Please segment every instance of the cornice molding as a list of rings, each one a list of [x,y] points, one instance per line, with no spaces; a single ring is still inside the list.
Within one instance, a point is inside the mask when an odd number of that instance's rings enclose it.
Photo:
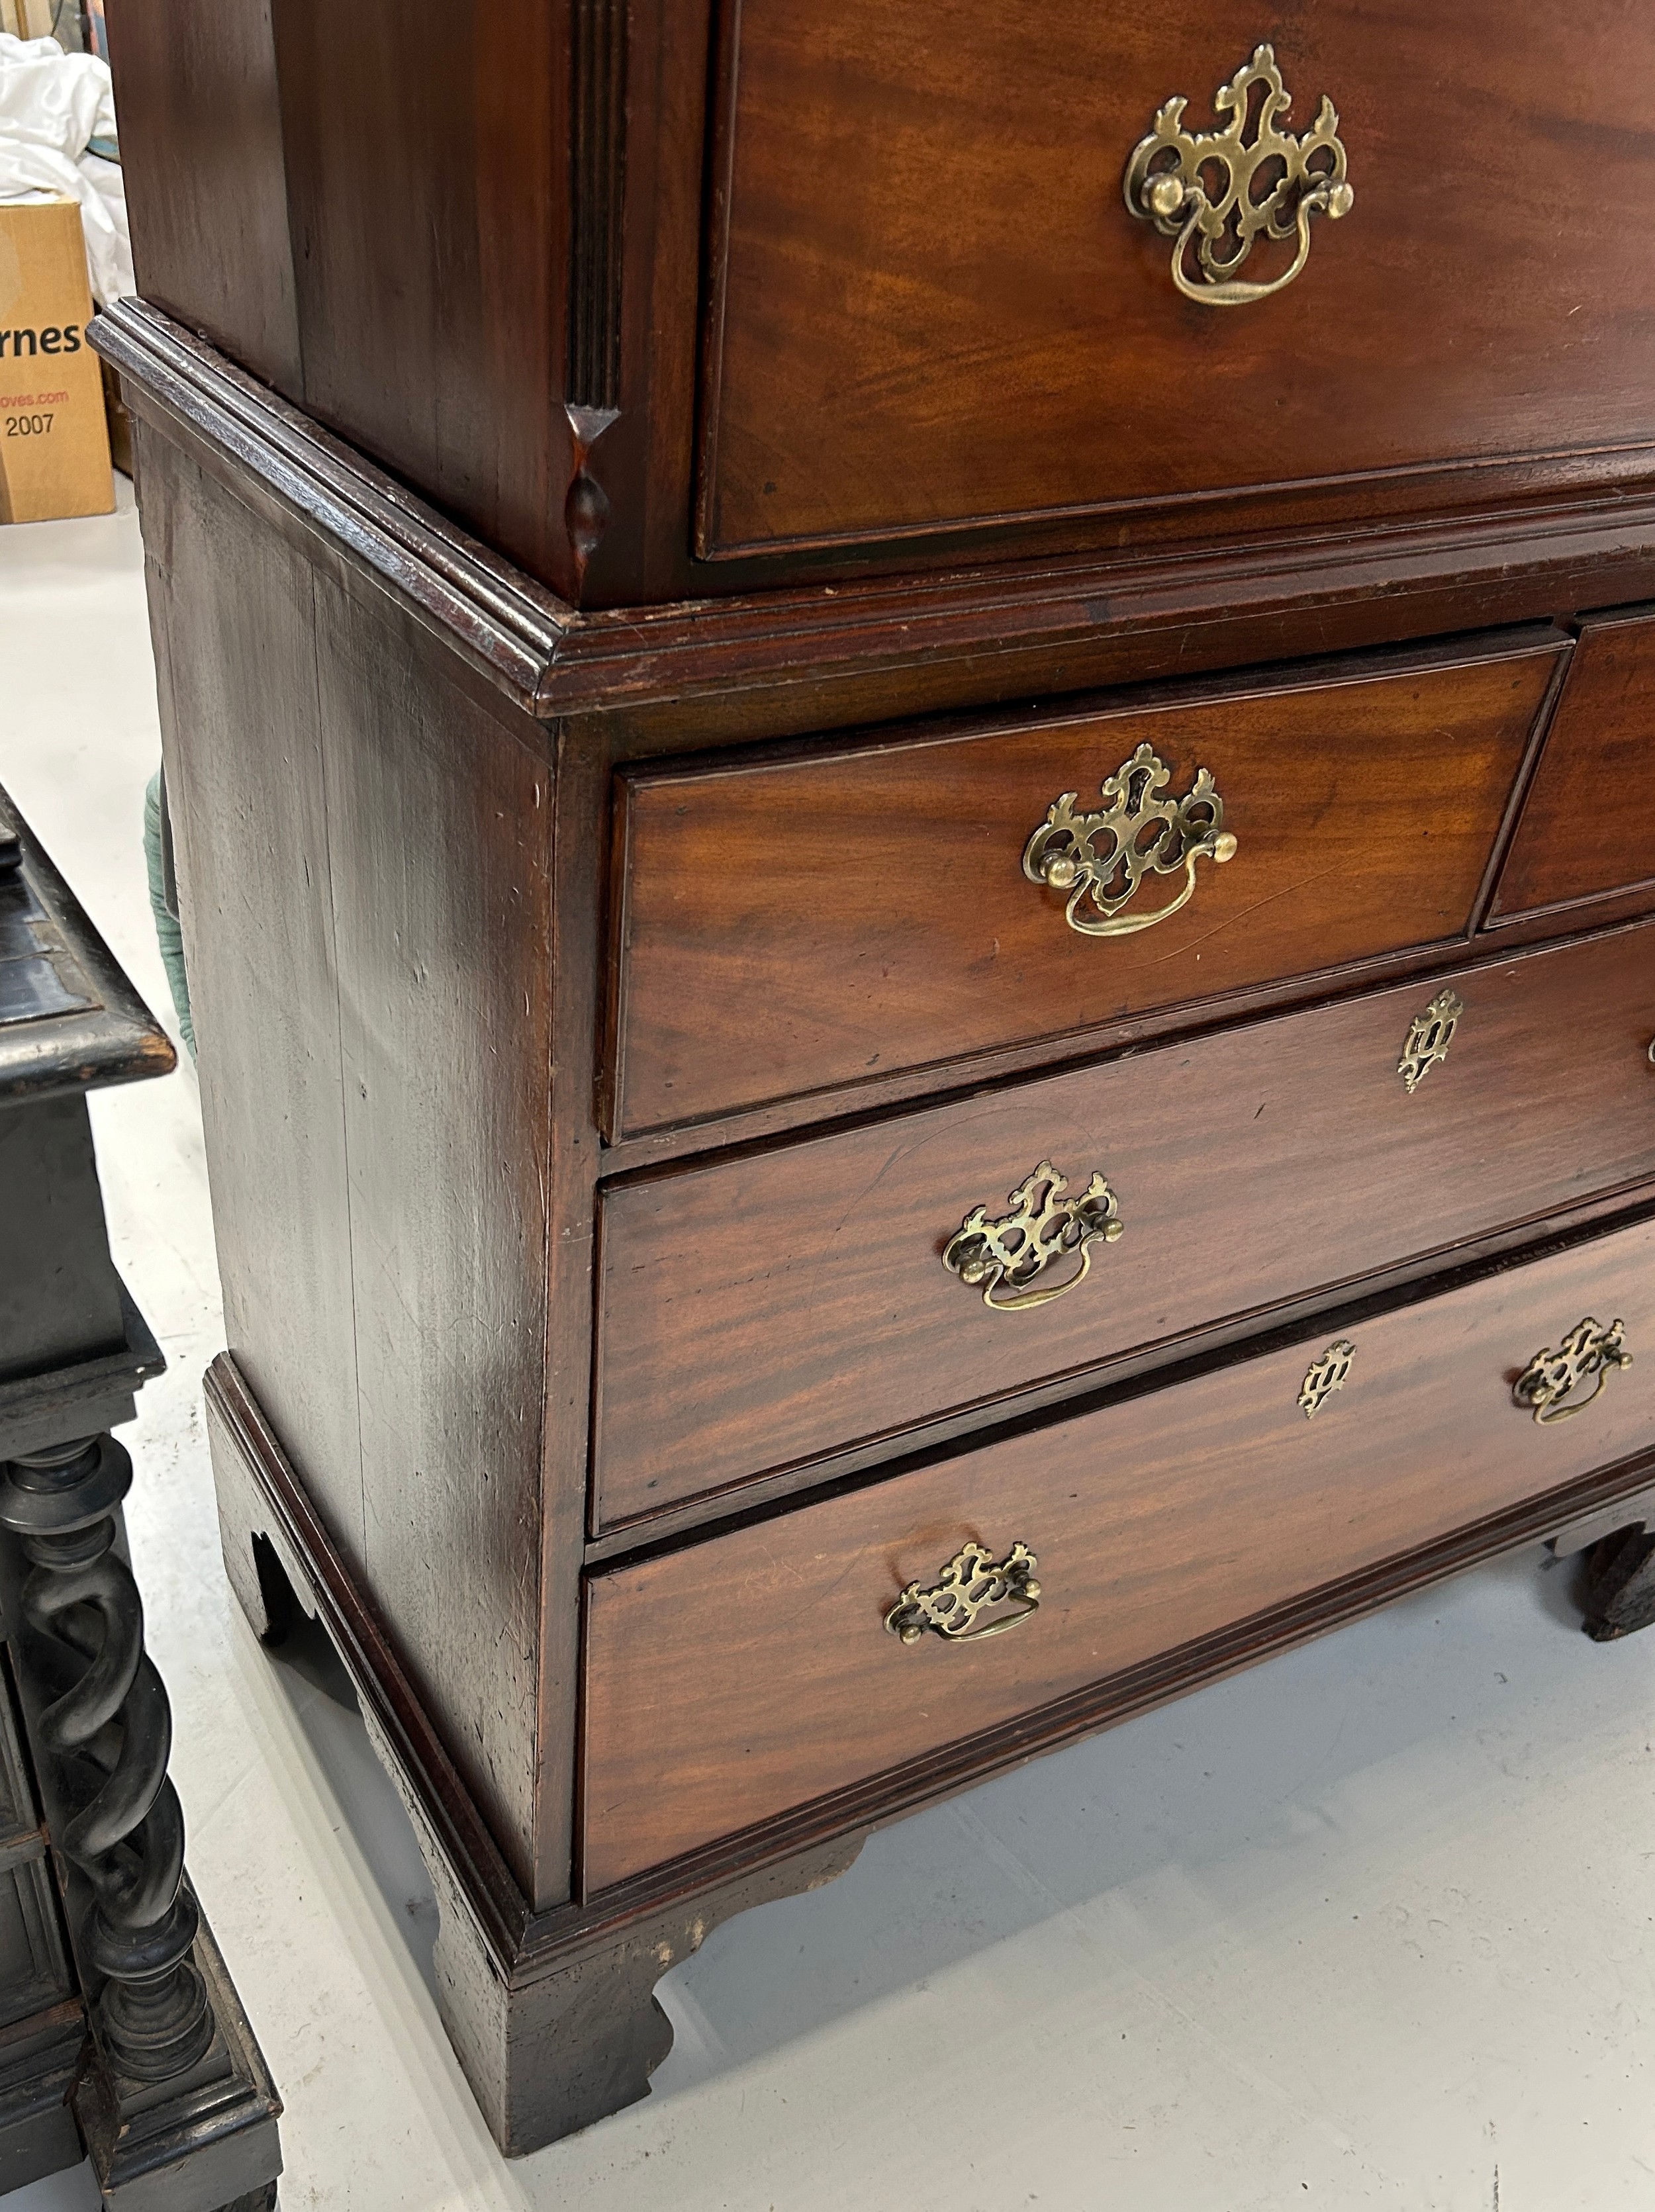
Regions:
[[[99,314],[88,333],[98,352],[120,372],[142,417],[212,465],[215,454],[238,465],[307,528],[330,542],[518,703],[539,719],[873,679],[887,685],[879,719],[947,704],[1127,681],[1542,618],[1655,598],[1655,488],[1460,514],[1450,518],[1183,551],[1018,563],[581,613],[458,529],[414,495],[175,322],[140,300],[125,300]],[[818,702],[812,720],[831,721],[831,701]]]

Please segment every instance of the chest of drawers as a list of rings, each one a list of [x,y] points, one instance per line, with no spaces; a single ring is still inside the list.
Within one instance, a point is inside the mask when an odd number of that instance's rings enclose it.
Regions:
[[[527,2149],[638,2096],[667,2039],[652,1984],[722,1916],[841,1869],[874,1824],[1536,1534],[1642,1529],[1655,1465],[1655,434],[1645,329],[1654,282],[1603,210],[1638,203],[1655,40],[1621,7],[1485,9],[1423,29],[1403,8],[1329,7],[1271,50],[1229,5],[1158,27],[1059,6],[1031,30],[947,5],[508,9],[514,67],[457,69],[434,28],[378,8],[204,10],[187,84],[161,71],[159,12],[137,0],[116,52],[142,287],[94,330],[131,395],[229,1340],[208,1389],[228,1571],[256,1624],[277,1637],[298,1603],[336,1638],[423,1840],[442,1906],[438,1972],[454,2043],[502,2143]],[[1633,1534],[1593,1619],[1628,1625],[1649,1545]],[[215,171],[212,103],[235,98],[245,121],[234,173]],[[1448,155],[1470,131],[1482,168],[1469,193]]]

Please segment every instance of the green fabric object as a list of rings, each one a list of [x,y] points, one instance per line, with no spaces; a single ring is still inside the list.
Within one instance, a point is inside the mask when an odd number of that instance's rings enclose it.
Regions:
[[[168,906],[163,853],[161,770],[157,771],[145,789],[143,842],[150,900],[159,945],[182,1038],[192,1059],[197,1055],[180,924]]]

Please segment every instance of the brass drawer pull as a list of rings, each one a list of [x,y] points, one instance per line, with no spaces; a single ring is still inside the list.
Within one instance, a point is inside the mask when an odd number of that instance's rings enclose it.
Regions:
[[[1570,1417],[1594,1401],[1612,1370],[1631,1366],[1632,1356],[1624,1350],[1622,1320],[1617,1319],[1605,1330],[1594,1318],[1586,1317],[1564,1338],[1557,1350],[1543,1349],[1536,1355],[1513,1386],[1513,1398],[1519,1406],[1532,1409],[1535,1421],[1546,1424]],[[1580,1382],[1595,1376],[1591,1391],[1573,1402],[1565,1402]]]
[[[1079,1195],[1065,1198],[1068,1181],[1044,1160],[1021,1186],[1009,1194],[1010,1214],[990,1221],[983,1205],[975,1206],[943,1250],[943,1264],[973,1288],[983,1285],[983,1303],[997,1311],[1028,1311],[1068,1293],[1086,1278],[1094,1243],[1116,1242],[1123,1231],[1116,1197],[1101,1172],[1095,1172]],[[1029,1288],[1054,1262],[1079,1256],[1079,1267],[1063,1280],[1037,1288]],[[995,1295],[1005,1285],[1011,1295]]]
[[[1410,1097],[1432,1067],[1445,1060],[1459,1021],[1465,1011],[1463,1003],[1451,988],[1441,990],[1412,1024],[1396,1068]]]
[[[1062,793],[1027,842],[1021,865],[1028,879],[1068,894],[1065,919],[1078,933],[1103,938],[1128,935],[1153,926],[1179,911],[1193,896],[1199,859],[1226,863],[1237,851],[1237,838],[1222,828],[1224,805],[1207,769],[1198,769],[1190,791],[1178,800],[1163,798],[1171,772],[1146,742],[1100,785],[1101,810],[1089,813],[1074,812],[1075,792]],[[1183,870],[1184,887],[1171,902],[1152,913],[1121,916],[1147,874],[1177,874]],[[1097,910],[1095,917],[1081,913],[1083,901]]]
[[[1299,276],[1309,258],[1311,219],[1320,212],[1336,221],[1349,212],[1354,202],[1336,111],[1324,94],[1312,126],[1298,137],[1278,128],[1292,106],[1271,45],[1265,43],[1213,98],[1214,113],[1229,118],[1223,128],[1192,136],[1182,125],[1186,96],[1171,97],[1159,110],[1151,132],[1135,148],[1123,181],[1129,211],[1175,240],[1171,266],[1173,283],[1185,297],[1213,307],[1248,304],[1278,293]],[[1261,235],[1276,244],[1298,241],[1291,266],[1268,283],[1248,282],[1237,276]],[[1263,189],[1254,191],[1261,170]]]
[[[968,1542],[944,1569],[937,1583],[923,1591],[916,1581],[908,1584],[885,1618],[885,1627],[906,1644],[916,1644],[928,1631],[948,1641],[983,1640],[1013,1628],[1037,1610],[1042,1589],[1034,1577],[1037,1557],[1019,1540],[1003,1560],[995,1562],[988,1550],[974,1541]],[[1005,1601],[1013,1608],[984,1626],[976,1626],[979,1614]]]

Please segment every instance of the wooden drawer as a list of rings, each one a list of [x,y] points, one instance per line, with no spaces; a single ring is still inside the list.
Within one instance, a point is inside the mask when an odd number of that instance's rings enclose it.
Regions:
[[[1251,489],[1313,497],[1364,477],[1383,495],[1448,464],[1646,444],[1655,426],[1646,351],[1655,276],[1607,210],[1646,206],[1655,195],[1655,49],[1643,11],[1620,0],[1585,0],[1564,12],[1536,0],[1466,0],[1451,14],[1335,0],[1287,15],[1211,0],[1172,14],[1055,1],[1036,16],[937,0],[896,9],[867,0],[744,0],[727,57],[701,463],[700,551],[706,556],[890,541],[1001,520],[1095,526],[1113,513],[1183,507],[1192,533],[1216,494]],[[1175,289],[1171,240],[1123,203],[1127,162],[1165,101],[1186,96],[1185,131],[1215,131],[1214,97],[1270,34],[1293,106],[1280,128],[1303,134],[1330,98],[1355,203],[1344,221],[1312,220],[1304,272],[1273,297],[1215,309]],[[1296,245],[1256,246],[1239,277],[1269,282],[1288,267]]]
[[[1346,1322],[1165,1390],[1146,1393],[588,1580],[584,1699],[584,1868],[588,1890],[1040,1707],[1086,1686],[1655,1446],[1655,1223],[1646,1222],[1399,1310]],[[885,1616],[910,1581],[929,1587],[968,1540],[1001,1559],[1019,1540],[1035,1554],[1043,1595],[1037,1613],[969,1650],[928,1633],[910,1647],[884,1631]],[[1623,1324],[1634,1366],[1601,1376],[1601,1395],[1575,1417],[1541,1423],[1514,1401],[1513,1384],[1530,1361],[1587,1318]],[[1346,1384],[1309,1418],[1299,1402],[1311,1368],[1338,1340],[1355,1346]]]
[[[717,769],[639,769],[618,779],[618,951],[612,1129],[625,1134],[1043,1038],[1463,933],[1469,927],[1518,766],[1564,641],[1544,630],[1230,686],[1202,696],[1042,717]],[[1171,772],[1163,802],[1184,799],[1208,770],[1235,856],[1145,876],[1112,918],[1089,899],[1075,908],[1080,922],[1139,922],[1194,888],[1180,910],[1133,933],[1097,938],[1068,923],[1072,896],[1028,876],[1032,839],[1063,793],[1101,811],[1100,786],[1147,747]],[[1140,781],[1121,802],[1129,823],[1145,795]],[[1162,828],[1147,814],[1136,836],[1141,846]],[[1092,848],[1102,863],[1112,834],[1099,830]]]
[[[995,1399],[1229,1317],[1305,1296],[1655,1175],[1655,924],[1157,1048],[779,1149],[611,1188],[603,1196],[594,1468],[599,1526]],[[1069,1177],[1071,1200],[1100,1171],[1118,1200],[1121,1237],[1093,1251],[1088,1279],[1037,1310],[991,1311],[941,1257],[972,1206],[1004,1218],[1007,1194],[1045,1161]],[[1408,1090],[1397,1067],[1413,1024],[1445,990],[1463,1006],[1448,1056]],[[1074,1260],[1046,1270],[1033,1286],[1074,1276]]]
[[[1582,632],[1491,909],[1495,920],[1571,903],[1629,887],[1655,884],[1655,618],[1646,617],[1591,623]]]

